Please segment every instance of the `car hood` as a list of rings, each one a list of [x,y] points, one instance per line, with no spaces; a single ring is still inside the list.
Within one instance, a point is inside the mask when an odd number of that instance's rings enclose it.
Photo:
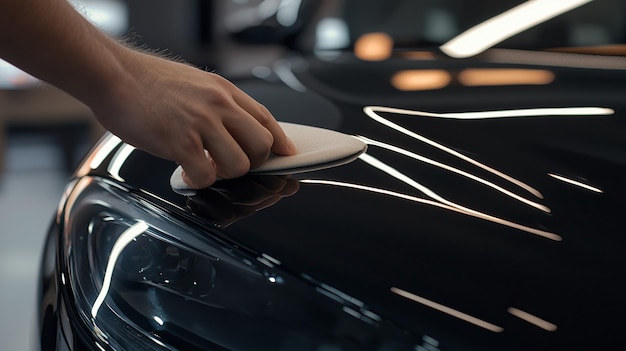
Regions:
[[[366,153],[347,165],[285,176],[245,176],[237,180],[222,181],[191,196],[178,195],[169,187],[169,178],[176,165],[120,143],[104,149],[105,141],[96,147],[94,154],[105,154],[97,167],[83,167],[78,176],[89,173],[113,179],[167,207],[214,228],[226,239],[270,258],[287,272],[321,282],[366,304],[369,309],[411,331],[462,344],[538,346],[552,348],[586,344],[614,344],[621,329],[617,321],[626,310],[622,297],[626,294],[624,249],[626,162],[625,70],[533,65],[495,64],[480,60],[434,61],[391,60],[382,62],[299,60],[284,63],[291,69],[276,76],[283,81],[247,80],[238,82],[239,86],[264,104],[281,120],[324,127],[359,137],[369,145]],[[551,83],[467,86],[455,80],[466,68],[497,69],[538,69],[550,71],[555,77]],[[437,70],[448,72],[452,80],[443,88],[403,91],[393,88],[390,77],[399,71]]]

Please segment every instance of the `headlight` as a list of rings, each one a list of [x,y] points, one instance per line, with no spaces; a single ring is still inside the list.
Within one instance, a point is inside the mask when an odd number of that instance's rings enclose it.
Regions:
[[[394,335],[396,328],[386,324],[381,317],[367,310],[363,303],[303,276],[296,277],[281,271],[280,262],[265,255],[258,255],[219,239],[211,229],[184,222],[154,204],[107,181],[88,177],[80,180],[68,197],[63,215],[63,246],[61,258],[61,279],[71,297],[82,328],[86,328],[101,349],[171,349],[302,350],[352,350],[358,341],[367,336],[367,349],[382,350],[396,350],[405,349],[382,347],[392,338],[397,347],[399,338],[415,345],[406,335]]]

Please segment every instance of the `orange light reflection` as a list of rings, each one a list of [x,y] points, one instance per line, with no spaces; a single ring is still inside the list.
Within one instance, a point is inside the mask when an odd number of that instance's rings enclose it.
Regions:
[[[370,33],[362,35],[355,43],[354,48],[355,55],[362,60],[371,61],[379,61],[384,60],[390,57],[392,53],[394,43],[392,38],[388,35],[384,33]]]
[[[458,78],[460,83],[466,86],[492,86],[515,85],[546,85],[552,83],[555,78],[554,73],[548,70],[532,69],[485,69],[473,68],[471,69],[466,69],[460,72]]]
[[[448,86],[452,79],[451,75],[447,71],[441,70],[404,70],[406,71],[401,71],[394,74],[391,80],[392,85],[398,90],[407,91],[432,90],[444,88],[444,87]]]

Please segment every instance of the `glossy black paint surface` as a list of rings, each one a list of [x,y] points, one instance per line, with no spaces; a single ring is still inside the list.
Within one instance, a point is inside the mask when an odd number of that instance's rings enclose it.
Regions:
[[[424,333],[441,341],[440,348],[549,349],[620,344],[619,325],[611,323],[608,314],[623,314],[624,240],[619,228],[623,226],[626,165],[626,121],[623,114],[624,71],[605,72],[552,68],[557,76],[554,85],[480,88],[459,88],[421,93],[378,92],[388,75],[370,77],[367,72],[385,72],[386,67],[355,69],[358,65],[316,63],[320,72],[336,72],[327,76],[302,74],[302,79],[328,99],[339,100],[343,113],[340,130],[378,140],[468,172],[550,208],[549,213],[531,207],[466,178],[371,145],[367,153],[451,202],[483,213],[557,235],[552,239],[460,213],[371,191],[356,190],[338,186],[301,183],[299,191],[278,204],[225,229],[226,233],[248,246],[260,248],[296,270],[323,279],[326,283],[368,302],[371,309],[418,333]],[[540,199],[479,168],[419,141],[373,122],[362,113],[363,105],[379,105],[422,111],[446,112],[548,107],[598,106],[614,108],[616,114],[608,116],[564,116],[465,121],[381,114],[393,122],[531,185],[544,196]],[[427,199],[420,190],[359,161],[340,168],[295,177],[301,180],[318,179],[369,186]],[[502,327],[502,332],[489,331],[391,293],[395,287]],[[522,310],[553,324],[557,330],[547,331],[510,314],[511,308]],[[556,180],[548,174],[559,175],[598,187],[599,193]],[[341,86],[342,95],[336,97],[330,87]]]
[[[559,87],[502,87],[491,89],[498,98],[469,88],[375,96],[378,85],[344,87],[342,97],[322,87],[333,84],[332,78],[315,75],[335,69],[347,74],[355,65],[315,62],[313,68],[297,75],[304,82],[321,85],[320,91],[296,92],[260,81],[241,82],[241,87],[273,109],[271,98],[293,95],[295,104],[275,109],[278,119],[327,127],[377,140],[440,163],[436,166],[370,144],[367,154],[399,172],[394,176],[361,160],[340,167],[289,176],[247,176],[241,179],[220,182],[190,198],[173,193],[167,181],[175,165],[134,150],[118,172],[125,186],[176,213],[184,209],[191,218],[217,230],[221,236],[256,253],[267,254],[281,262],[280,268],[297,277],[308,276],[364,302],[369,310],[411,332],[416,341],[425,334],[439,341],[439,349],[552,349],[619,344],[620,325],[611,323],[624,312],[624,238],[622,234],[626,169],[626,123],[623,112],[625,71],[553,70],[568,83],[568,94],[558,93]],[[549,97],[551,107],[599,106],[615,109],[615,114],[604,116],[545,116],[475,120],[457,120],[378,113],[384,118],[532,186],[542,194],[542,199],[506,180],[438,148],[372,121],[362,110],[365,105],[380,105],[435,112],[480,111],[547,106],[537,101],[537,94]],[[446,164],[550,209],[540,210],[460,174],[442,168]],[[524,311],[550,323],[557,330],[547,330],[514,316],[511,309]],[[457,209],[425,195],[416,182],[464,210]],[[600,193],[561,181],[548,174],[561,176],[594,186]],[[324,109],[302,111],[300,101],[318,103],[330,113],[316,117]],[[436,304],[434,308],[398,295],[401,290]],[[274,204],[265,208],[241,205],[260,201],[269,198]],[[90,173],[108,178],[106,163]],[[469,316],[491,324],[487,328],[462,319]],[[440,311],[449,307],[464,314],[462,318]],[[378,62],[376,72],[384,72],[387,64]],[[370,80],[359,73],[354,80]],[[337,85],[346,84],[346,77],[340,77]],[[477,98],[455,99],[455,94]]]
[[[618,348],[623,344],[620,319],[625,312],[626,273],[624,228],[626,224],[626,58],[613,58],[603,68],[590,68],[605,57],[575,56],[579,67],[562,66],[572,55],[555,54],[549,64],[534,64],[531,55],[527,64],[495,63],[489,53],[474,59],[452,60],[434,54],[435,60],[412,60],[397,56],[383,62],[365,62],[347,54],[329,62],[313,57],[293,57],[285,62],[304,91],[297,91],[278,81],[250,79],[235,83],[267,106],[279,120],[323,127],[366,138],[370,144],[365,156],[345,166],[286,176],[249,176],[221,182],[192,196],[178,195],[169,188],[169,178],[176,165],[136,150],[129,153],[114,176],[110,169],[120,145],[96,168],[83,167],[76,175],[106,178],[169,213],[252,257],[268,256],[280,262],[274,269],[309,288],[329,287],[360,303],[347,319],[362,320],[371,312],[381,320],[349,329],[356,335],[367,329],[387,328],[402,341],[389,347],[380,336],[358,340],[345,349],[399,350],[435,347],[441,350],[537,350]],[[542,69],[555,75],[551,83],[468,87],[455,79],[467,69]],[[420,91],[399,91],[390,84],[391,77],[401,70],[443,70],[455,78],[445,88]],[[56,285],[51,263],[44,290],[43,334],[56,330],[62,304],[72,311],[70,294]],[[567,115],[568,109],[554,115],[511,117],[518,109],[610,108],[607,114]],[[406,111],[441,113],[507,111],[500,118],[462,119],[416,116]],[[76,319],[67,323],[80,336],[69,342],[69,349],[83,349],[91,338]],[[318,330],[339,335],[340,323],[329,317]],[[61,239],[53,227],[49,247]],[[207,318],[189,315],[200,324]],[[404,109],[392,113],[382,108]]]

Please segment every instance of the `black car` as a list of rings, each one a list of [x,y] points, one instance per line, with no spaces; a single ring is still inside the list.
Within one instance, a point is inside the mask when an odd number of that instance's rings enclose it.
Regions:
[[[234,37],[250,42],[279,41],[291,49],[270,67],[257,67],[248,78],[237,79],[235,84],[266,105],[280,121],[325,128],[355,137],[367,144],[367,151],[348,164],[287,175],[250,174],[237,179],[219,181],[209,188],[183,194],[173,190],[169,180],[177,165],[142,152],[108,134],[88,155],[67,187],[47,239],[41,269],[39,341],[42,350],[292,350],[301,351],[378,350],[622,350],[626,285],[626,7],[624,1],[365,1],[348,0],[323,2],[290,1],[253,27],[231,29]]]

